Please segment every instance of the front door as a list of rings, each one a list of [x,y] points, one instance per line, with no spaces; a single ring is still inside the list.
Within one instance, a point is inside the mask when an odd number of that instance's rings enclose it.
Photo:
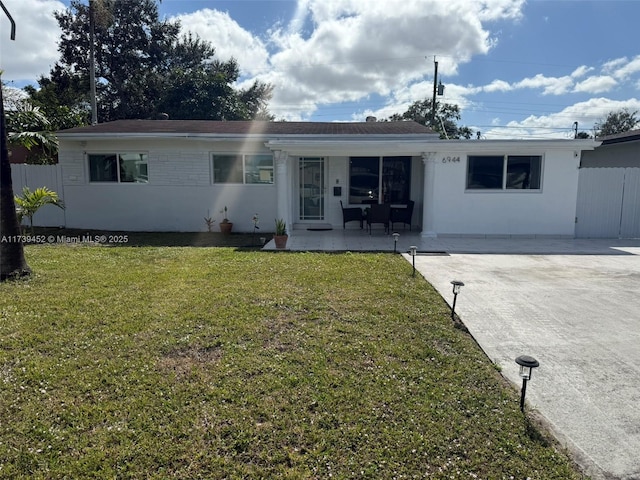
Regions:
[[[308,222],[311,221],[320,221],[325,219],[325,204],[324,200],[325,192],[325,165],[324,158],[318,157],[309,158],[304,157],[299,159],[299,220]]]

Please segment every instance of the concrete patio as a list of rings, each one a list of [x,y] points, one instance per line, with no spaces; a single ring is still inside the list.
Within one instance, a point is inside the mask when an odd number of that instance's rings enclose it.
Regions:
[[[413,232],[401,228],[395,231],[400,234],[396,247],[397,252],[408,252],[410,246],[416,246],[419,253],[482,253],[505,254],[528,254],[609,255],[640,254],[640,239],[583,239],[525,236],[511,237],[445,237],[431,238],[423,237],[420,232]],[[318,251],[331,252],[352,251],[375,252],[394,252],[394,237],[390,234],[385,234],[383,228],[374,226],[371,236],[365,229],[299,230],[290,232],[286,250],[293,251]],[[275,243],[271,240],[265,245],[264,250],[275,250]]]

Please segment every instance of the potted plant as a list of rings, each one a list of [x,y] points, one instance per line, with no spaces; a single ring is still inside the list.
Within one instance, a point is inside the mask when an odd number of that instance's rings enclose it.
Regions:
[[[223,210],[221,210],[222,215],[223,213],[223,220],[219,223],[220,231],[224,234],[230,234],[233,226],[233,223],[228,220],[227,215],[228,210],[226,205]]]
[[[259,225],[258,227],[259,219],[258,213],[255,213],[252,218],[253,225],[252,244],[255,244],[255,238],[256,230],[259,230]]]
[[[286,248],[286,245],[288,238],[286,227],[286,222],[282,219],[275,219],[275,232],[274,239],[275,245],[277,249],[282,249]]]
[[[215,222],[216,221],[209,216],[203,218],[207,226],[207,230],[208,232],[212,232],[213,225]]]

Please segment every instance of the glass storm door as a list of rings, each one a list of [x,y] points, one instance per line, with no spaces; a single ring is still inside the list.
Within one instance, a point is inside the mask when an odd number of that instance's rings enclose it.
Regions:
[[[299,216],[301,221],[313,221],[324,220],[325,216],[324,194],[325,190],[324,158],[300,158],[299,163]]]

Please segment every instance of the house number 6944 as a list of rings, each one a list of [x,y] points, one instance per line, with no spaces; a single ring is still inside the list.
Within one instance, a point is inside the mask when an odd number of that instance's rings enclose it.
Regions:
[[[455,163],[460,162],[460,157],[458,156],[454,157],[448,156],[442,158],[442,163]]]

